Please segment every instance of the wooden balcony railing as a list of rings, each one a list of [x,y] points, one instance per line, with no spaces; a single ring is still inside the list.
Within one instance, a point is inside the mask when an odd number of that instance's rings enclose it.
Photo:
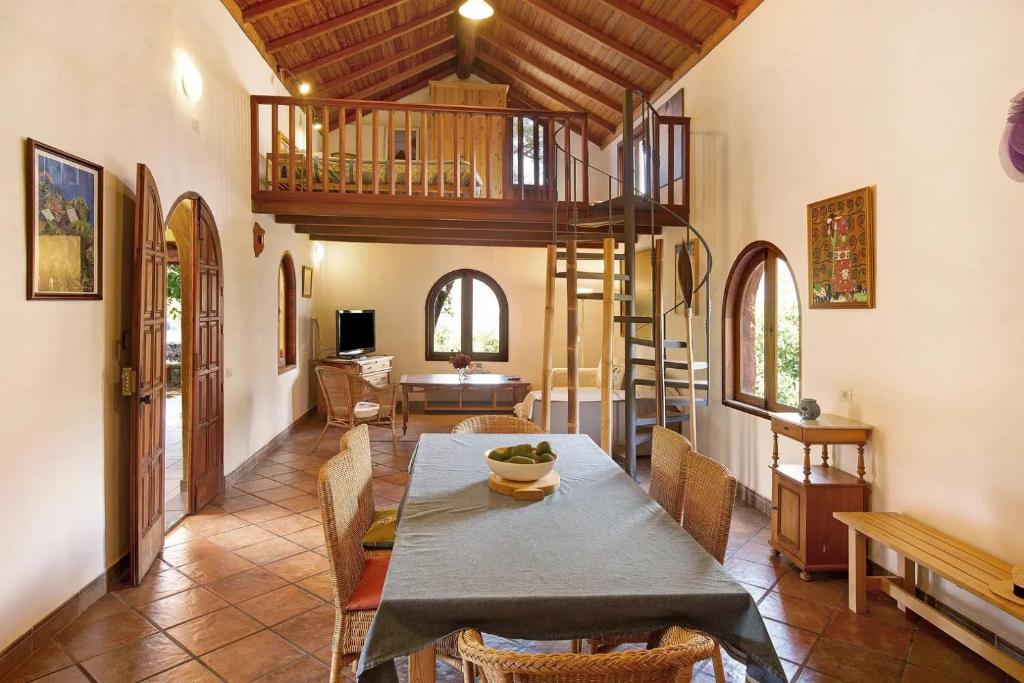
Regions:
[[[578,112],[508,109],[465,106],[265,96],[251,96],[251,183],[253,196],[283,198],[316,193],[335,196],[340,200],[352,195],[427,197],[461,200],[589,201],[588,174],[579,171],[587,165],[587,114]],[[564,150],[579,150],[576,162]]]

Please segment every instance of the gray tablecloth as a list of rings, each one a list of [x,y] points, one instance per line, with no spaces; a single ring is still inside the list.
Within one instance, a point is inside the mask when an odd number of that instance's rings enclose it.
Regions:
[[[447,634],[468,627],[514,639],[557,640],[608,634],[644,632],[673,625],[695,628],[714,635],[734,656],[747,663],[748,676],[767,683],[787,680],[753,599],[721,566],[585,435],[453,435],[425,434],[417,447],[380,606],[368,634],[359,667],[359,683],[397,680],[392,659],[415,652]],[[562,487],[542,502],[519,502],[488,489],[485,450],[498,446],[546,439],[558,454],[557,468]]]

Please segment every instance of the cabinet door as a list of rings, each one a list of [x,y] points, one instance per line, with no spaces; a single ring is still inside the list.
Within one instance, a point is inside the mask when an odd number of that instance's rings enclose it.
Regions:
[[[775,475],[773,483],[773,502],[772,539],[778,545],[784,547],[794,554],[801,555],[802,500],[803,490],[786,485],[782,479]]]

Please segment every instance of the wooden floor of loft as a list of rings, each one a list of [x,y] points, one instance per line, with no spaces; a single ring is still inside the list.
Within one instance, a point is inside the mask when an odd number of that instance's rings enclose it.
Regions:
[[[544,247],[553,242],[555,225],[561,242],[575,230],[579,248],[600,248],[603,237],[612,236],[621,242],[624,238],[624,228],[619,199],[607,202],[588,206],[581,203],[523,199],[488,199],[304,192],[296,191],[260,191],[253,194],[254,212],[274,214],[276,222],[295,226],[296,232],[316,240],[377,243]],[[646,204],[637,202],[635,235],[660,235],[664,226],[678,225],[688,217],[688,208],[681,205],[657,209],[653,215]]]

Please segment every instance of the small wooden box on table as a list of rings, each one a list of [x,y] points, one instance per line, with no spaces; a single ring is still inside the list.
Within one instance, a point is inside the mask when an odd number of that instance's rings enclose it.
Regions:
[[[801,579],[811,580],[811,573],[817,571],[842,571],[848,568],[848,553],[846,529],[833,518],[833,513],[843,511],[865,511],[868,505],[869,485],[864,479],[864,447],[872,431],[872,426],[831,415],[822,415],[816,420],[801,420],[799,413],[771,413],[771,426],[773,434],[771,546],[775,552],[784,554],[801,569]],[[858,475],[854,476],[830,465],[828,447],[837,445],[856,445],[858,449]],[[802,465],[778,465],[778,438],[780,434],[800,443],[804,446],[804,461]],[[811,465],[811,447],[821,445],[821,465]]]

